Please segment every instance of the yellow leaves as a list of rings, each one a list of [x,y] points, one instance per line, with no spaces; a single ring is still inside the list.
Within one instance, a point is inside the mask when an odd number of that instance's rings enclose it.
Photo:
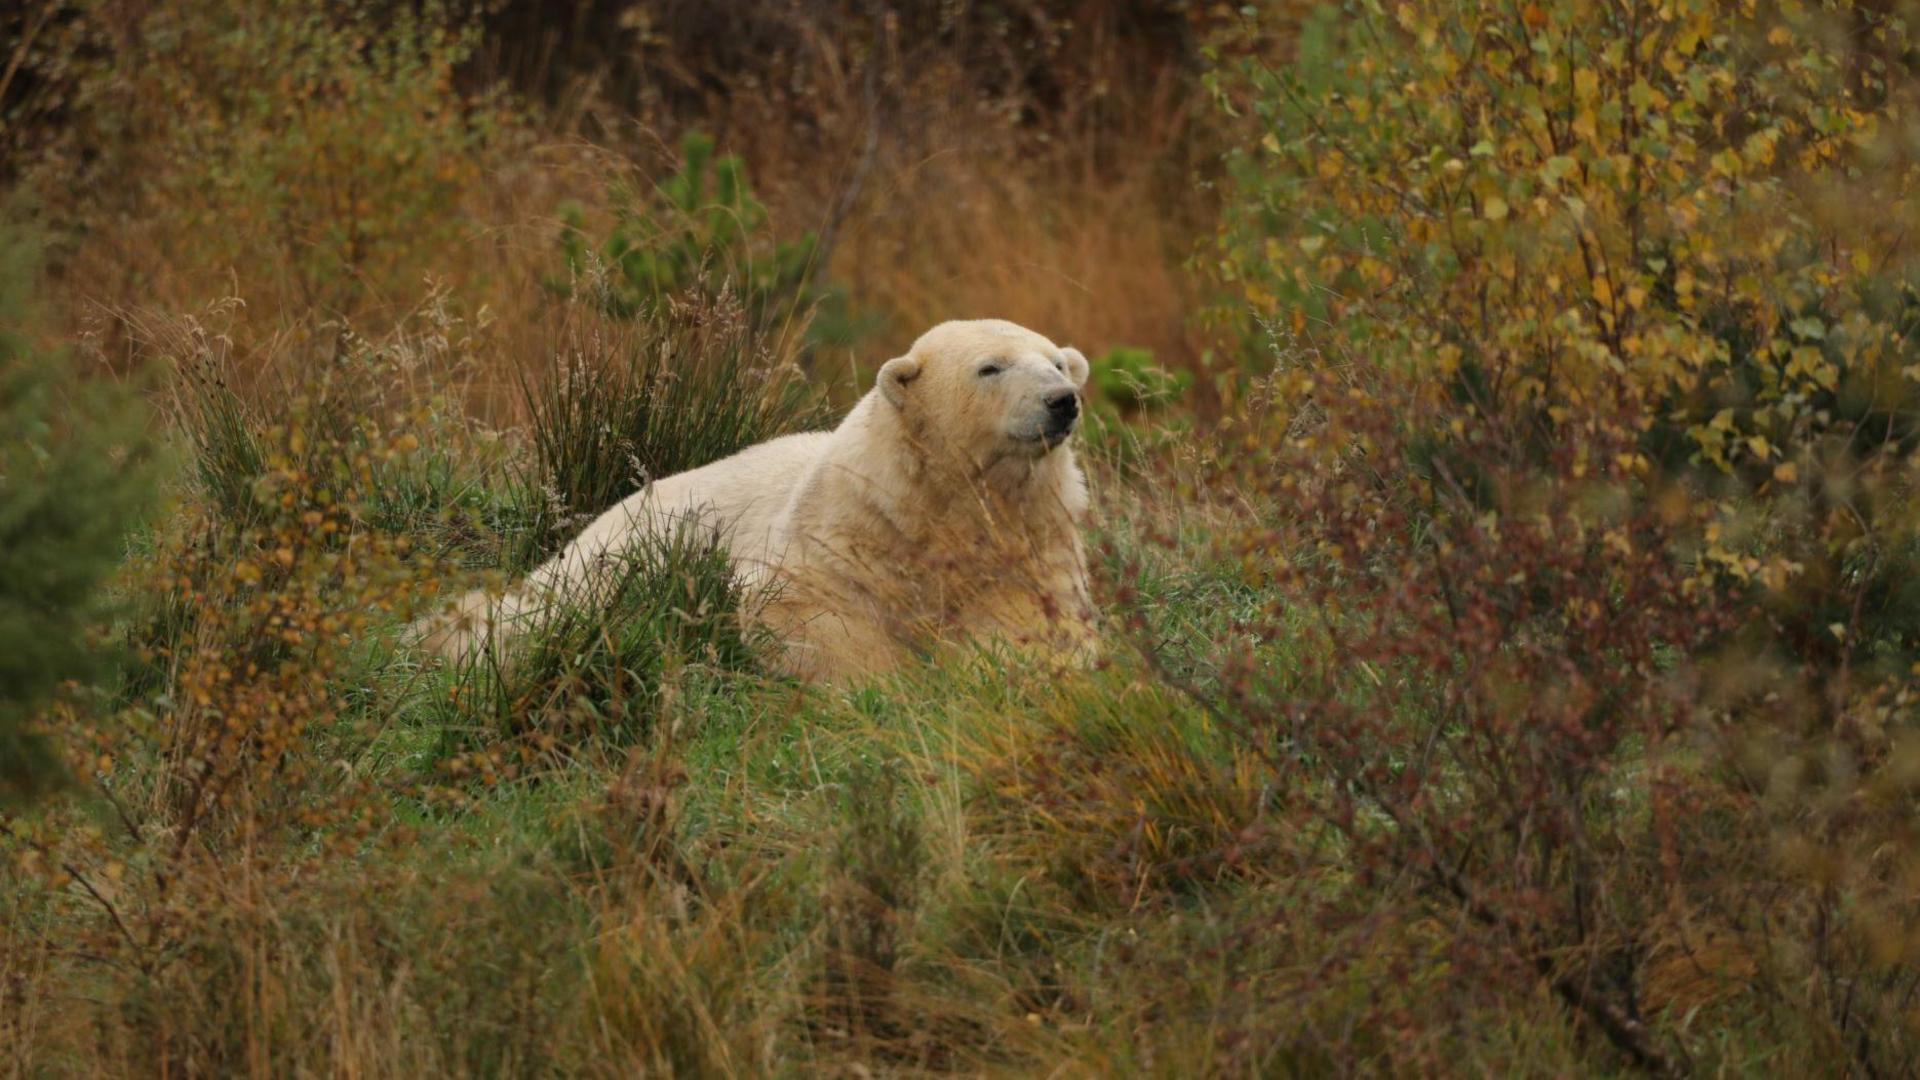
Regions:
[[[1371,256],[1364,256],[1355,263],[1355,270],[1366,282],[1375,287],[1383,287],[1391,282],[1394,276],[1392,269],[1385,261]]]
[[[1762,585],[1767,588],[1776,592],[1785,589],[1792,579],[1802,573],[1803,567],[1801,563],[1783,558],[1774,558],[1760,563],[1755,572]]]
[[[1760,559],[1728,549],[1717,543],[1709,543],[1705,553],[1706,560],[1736,580],[1746,582],[1753,580],[1756,574],[1765,569]]]
[[[1600,80],[1598,74],[1590,68],[1581,68],[1574,73],[1573,84],[1576,101],[1584,102],[1590,102],[1599,95]]]
[[[1801,345],[1792,348],[1783,373],[1788,380],[1811,380],[1821,387],[1830,390],[1837,386],[1839,371],[1838,366],[1828,360],[1818,347],[1810,345]]]
[[[1636,79],[1628,91],[1628,102],[1637,111],[1642,114],[1663,112],[1670,103],[1669,96],[1657,89],[1643,77]]]
[[[1798,481],[1798,472],[1794,462],[1784,461],[1774,467],[1772,474],[1774,480],[1783,484],[1792,484]]]
[[[1564,155],[1555,155],[1548,158],[1536,173],[1548,185],[1557,185],[1578,171],[1579,165],[1572,157]]]
[[[1509,207],[1504,198],[1494,194],[1483,201],[1482,214],[1487,220],[1496,221],[1504,220],[1509,215]]]

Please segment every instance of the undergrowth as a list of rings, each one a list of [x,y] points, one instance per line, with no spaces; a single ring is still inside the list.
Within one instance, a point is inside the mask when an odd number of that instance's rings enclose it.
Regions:
[[[3,146],[26,213],[53,237],[39,278],[0,253],[0,1062],[23,1074],[1259,1074],[1913,1073],[1917,1057],[1915,504],[1912,44],[1885,4],[1353,3],[1335,7],[1047,3],[860,10],[808,1],[745,14],[729,38],[702,6],[635,2],[578,51],[634,54],[540,104],[502,89],[538,44],[502,39],[533,7],[62,3],[1,20]],[[1102,659],[1071,671],[984,641],[846,688],[805,687],[771,673],[746,590],[705,533],[664,534],[458,665],[424,657],[404,628],[460,593],[503,587],[644,483],[831,420],[881,361],[937,317],[1006,314],[1099,358],[1084,434]],[[836,289],[881,319],[844,334]]]

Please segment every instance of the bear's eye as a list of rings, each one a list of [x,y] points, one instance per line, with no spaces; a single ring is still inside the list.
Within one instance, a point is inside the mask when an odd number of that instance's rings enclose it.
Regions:
[[[981,377],[991,377],[999,374],[1005,369],[1005,365],[998,361],[992,361],[982,365],[978,370],[977,374]]]

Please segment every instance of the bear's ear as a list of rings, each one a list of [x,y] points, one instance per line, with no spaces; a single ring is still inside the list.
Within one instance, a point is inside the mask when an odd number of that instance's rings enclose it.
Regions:
[[[1063,347],[1062,352],[1066,365],[1066,374],[1076,386],[1084,386],[1090,369],[1087,359],[1080,351],[1072,347]]]
[[[920,362],[912,356],[903,356],[891,360],[882,366],[878,374],[877,383],[886,399],[897,407],[904,407],[907,387],[920,375]]]

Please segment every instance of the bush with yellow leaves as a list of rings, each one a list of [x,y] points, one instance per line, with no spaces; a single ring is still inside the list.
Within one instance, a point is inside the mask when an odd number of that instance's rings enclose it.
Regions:
[[[1711,951],[1768,1004],[1737,1021],[1802,1048],[1809,1068],[1844,1054],[1865,1071],[1910,1071],[1920,1059],[1920,1026],[1912,1009],[1920,935],[1908,898],[1920,869],[1908,805],[1920,776],[1913,678],[1920,660],[1920,512],[1913,497],[1920,374],[1909,202],[1916,187],[1915,67],[1905,21],[1874,4],[1616,0],[1353,3],[1314,22],[1293,69],[1251,68],[1215,88],[1257,128],[1231,164],[1238,194],[1218,247],[1220,278],[1255,311],[1245,337],[1276,364],[1249,392],[1221,476],[1275,505],[1232,541],[1249,574],[1289,583],[1293,601],[1239,627],[1220,684],[1195,687],[1264,749],[1301,819],[1335,823],[1362,884],[1396,873],[1422,885],[1405,902],[1450,920],[1456,976],[1490,994],[1511,978],[1545,987],[1641,1066],[1677,1070],[1710,1048],[1690,1001],[1662,995],[1655,973]]]

